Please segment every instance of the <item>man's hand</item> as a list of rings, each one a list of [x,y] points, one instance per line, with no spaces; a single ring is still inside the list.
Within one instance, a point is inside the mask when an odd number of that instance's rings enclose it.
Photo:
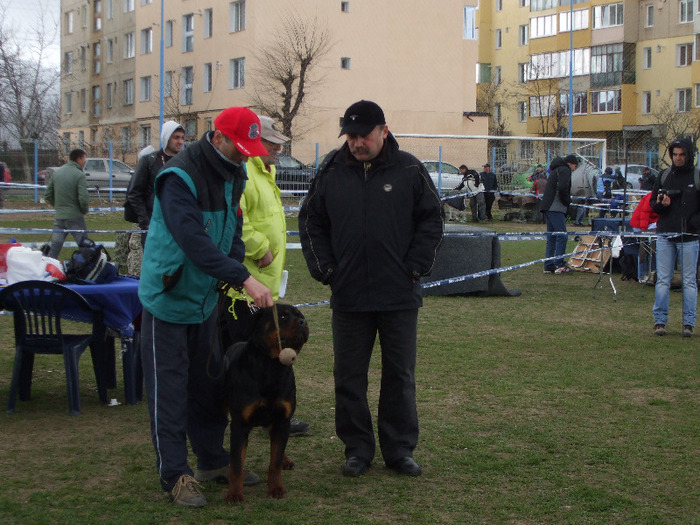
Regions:
[[[256,261],[256,263],[259,268],[263,268],[268,266],[273,262],[274,258],[273,254],[269,249],[264,256]]]
[[[253,299],[255,305],[261,308],[268,307],[272,307],[274,303],[271,292],[267,287],[255,279],[251,275],[243,283],[243,288],[248,296]]]
[[[658,194],[657,197],[657,202],[659,202],[665,207],[666,207],[670,206],[671,202],[671,200],[668,194]]]

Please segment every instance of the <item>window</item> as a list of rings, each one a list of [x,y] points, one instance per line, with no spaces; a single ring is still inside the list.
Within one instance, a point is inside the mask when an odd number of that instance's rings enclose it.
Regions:
[[[502,11],[502,0],[495,0],[495,5],[496,11]]]
[[[108,20],[109,20],[113,19],[114,15],[114,0],[105,0],[105,15]]]
[[[173,71],[165,71],[164,75],[163,84],[163,97],[172,97],[172,91]]]
[[[521,83],[526,83],[528,78],[528,68],[529,64],[527,63],[519,63],[518,66],[518,82]]]
[[[83,44],[80,49],[80,54],[81,70],[86,72],[87,68],[87,47]]]
[[[593,91],[591,93],[591,113],[612,113],[621,111],[621,90],[615,90]]]
[[[184,121],[183,125],[185,132],[185,136],[188,137],[195,137],[196,135],[196,120],[192,118],[188,118]]]
[[[70,51],[64,53],[64,73],[68,74],[72,74],[73,73],[73,69],[74,53]]]
[[[573,115],[583,115],[587,114],[588,96],[587,92],[576,92],[572,94],[573,104]],[[562,93],[560,96],[560,108],[564,115],[569,115],[569,97],[568,93]]]
[[[476,63],[476,75],[477,83],[491,83],[491,63]]]
[[[125,34],[125,43],[124,58],[131,58],[135,57],[135,36],[133,32]]]
[[[478,30],[476,27],[476,7],[470,6],[463,6],[463,39],[472,40],[478,40]]]
[[[647,48],[643,48],[643,69],[651,69],[652,65],[652,48],[650,47],[645,47]]]
[[[151,144],[151,125],[140,125],[139,136],[140,134],[139,143],[139,148],[143,148]]]
[[[623,25],[624,2],[619,2],[617,3],[593,7],[593,29],[597,29]]]
[[[234,89],[243,88],[245,85],[245,58],[230,59],[229,89]]]
[[[579,30],[588,29],[589,23],[588,9],[582,9],[573,11],[573,17],[571,12],[569,11],[559,13],[559,32],[568,32],[572,30]],[[573,18],[573,27],[570,22],[572,18]]]
[[[78,132],[78,145],[80,148],[84,148],[85,147],[85,143],[84,130],[83,132],[82,130]]]
[[[552,9],[557,7],[559,0],[531,0],[531,6],[530,10],[534,12],[535,11],[539,11],[548,9]]]
[[[530,117],[535,117],[550,116],[555,114],[555,102],[554,95],[546,95],[544,96],[534,96],[530,97],[529,105],[530,107]]]
[[[687,112],[691,110],[692,103],[691,94],[691,89],[689,88],[676,89],[676,112],[681,113]]]
[[[501,119],[501,104],[499,103],[495,103],[493,107],[492,118],[493,118],[493,122],[496,124],[500,123]]]
[[[115,92],[116,84],[112,83],[108,83],[106,86],[106,104],[107,108],[112,108]]]
[[[99,32],[102,28],[102,21],[101,17],[102,11],[102,0],[94,0],[94,29]]]
[[[525,25],[520,25],[519,27],[518,40],[518,45],[522,46],[523,45],[527,45],[529,40],[529,27],[526,23]]]
[[[63,146],[63,154],[68,155],[71,149],[71,133],[69,132],[64,132],[62,135],[61,141]]]
[[[113,63],[114,61],[114,40],[112,39],[108,39],[107,42],[107,63]]]
[[[124,11],[125,13],[129,12],[133,12],[135,9],[135,0],[124,0]]]
[[[212,37],[213,25],[213,8],[209,8],[204,10],[203,22],[204,26],[203,31],[203,38],[207,39]]]
[[[100,61],[101,53],[101,43],[98,41],[93,44],[94,69],[94,74],[99,74],[101,71],[101,59]]]
[[[530,19],[530,39],[540,38],[555,35],[557,32],[557,15],[549,15],[547,16],[534,17]]]
[[[526,122],[527,120],[527,102],[518,102],[518,121],[521,122]]]
[[[642,102],[641,113],[644,114],[650,114],[651,112],[651,92],[649,91],[645,91],[643,92],[642,93]]]
[[[101,93],[100,86],[92,86],[92,105],[93,109],[92,113],[94,117],[100,117],[100,101]]]
[[[193,88],[194,72],[192,66],[182,67],[181,80],[182,85],[181,94],[181,104],[186,105],[191,105],[193,102]]]
[[[153,52],[153,39],[152,41],[153,33],[152,28],[148,28],[141,31],[141,54],[149,54]]]
[[[681,67],[690,65],[692,61],[692,49],[693,43],[689,44],[681,44],[676,46],[676,66]]]
[[[151,76],[140,77],[140,101],[142,102],[151,100],[152,78]]]
[[[591,48],[591,85],[595,87],[600,87],[623,84],[623,43],[614,44],[595,46]]]
[[[172,47],[173,43],[173,20],[169,20],[165,22],[164,47]]]
[[[694,19],[693,0],[679,0],[679,23],[692,23]]]
[[[501,66],[494,66],[493,71],[492,81],[494,85],[500,85],[502,80],[501,79]]]
[[[535,55],[530,56],[530,62],[527,68],[528,80],[539,80],[549,78],[559,78],[568,77],[570,68],[569,63],[571,53],[567,50]],[[573,76],[588,75],[591,69],[591,48],[585,48],[583,49],[574,49],[573,62]]]
[[[87,110],[87,90],[86,88],[82,88],[80,92],[80,100],[81,112],[86,112]]]
[[[526,7],[530,5],[530,0],[519,0],[519,6],[522,7]]]
[[[246,25],[245,16],[245,0],[239,0],[230,3],[229,17],[230,19],[229,32],[236,32],[243,31]]]
[[[123,81],[124,101],[124,105],[132,105],[134,102],[134,83],[133,79],[128,79]]]
[[[695,107],[700,107],[700,84],[695,84],[694,87],[695,96],[694,97],[694,103]]]
[[[72,100],[72,91],[71,93],[70,91],[65,93],[64,100],[64,110],[65,114],[69,115],[72,114],[73,109]]]
[[[349,57],[341,57],[341,69],[351,69],[351,58]]]
[[[342,1],[341,4],[341,11],[344,12],[350,12],[350,3],[347,1]]]
[[[183,25],[182,30],[182,52],[192,52],[194,47],[194,14],[187,14],[182,17],[182,21]]]
[[[495,38],[495,48],[497,49],[501,49],[502,47],[502,33],[501,29],[496,29],[494,34]]]
[[[120,131],[121,139],[121,147],[122,151],[126,152],[130,151],[131,143],[131,128],[128,126],[123,126]]]
[[[212,63],[205,63],[203,71],[203,79],[204,83],[203,90],[206,94],[207,93],[212,91],[212,74],[213,72]]]
[[[74,21],[74,11],[70,11],[65,13],[65,24],[66,34],[73,34],[74,29],[73,25]]]
[[[653,4],[649,4],[644,7],[645,18],[645,27],[652,27],[654,24],[654,8]]]

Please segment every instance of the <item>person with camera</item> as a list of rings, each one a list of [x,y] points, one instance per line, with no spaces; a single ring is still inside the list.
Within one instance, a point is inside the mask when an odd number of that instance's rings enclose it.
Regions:
[[[698,234],[700,230],[700,193],[695,181],[694,155],[695,151],[693,143],[686,139],[677,139],[670,144],[668,149],[673,165],[657,178],[650,199],[652,209],[659,217],[657,222],[656,261],[657,278],[655,288],[655,300],[653,308],[654,334],[661,336],[665,335],[669,308],[671,282],[677,259],[679,263],[682,279],[683,301],[683,337],[691,337],[695,326],[697,302],[697,284]]]

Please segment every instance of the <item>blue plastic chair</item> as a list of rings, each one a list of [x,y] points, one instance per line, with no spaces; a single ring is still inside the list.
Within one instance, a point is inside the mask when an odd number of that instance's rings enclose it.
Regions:
[[[17,393],[22,401],[30,400],[33,368],[35,354],[62,354],[65,368],[70,415],[80,415],[80,393],[78,364],[80,356],[90,346],[100,399],[105,404],[107,395],[106,388],[107,374],[106,370],[105,331],[101,310],[92,306],[77,292],[56,283],[30,280],[13,284],[0,291],[0,307],[13,312],[16,351],[8,404],[8,413],[14,412]],[[61,323],[63,318],[91,324],[91,333],[64,334]]]

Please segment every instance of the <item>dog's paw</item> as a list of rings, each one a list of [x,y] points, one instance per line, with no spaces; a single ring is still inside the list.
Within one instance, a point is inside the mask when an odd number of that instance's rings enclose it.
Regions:
[[[273,498],[278,499],[284,498],[286,492],[284,488],[281,484],[277,485],[278,484],[268,484],[268,490],[267,492],[268,496]]]
[[[230,504],[241,504],[245,502],[242,492],[235,491],[229,490],[226,495],[225,501]]]

